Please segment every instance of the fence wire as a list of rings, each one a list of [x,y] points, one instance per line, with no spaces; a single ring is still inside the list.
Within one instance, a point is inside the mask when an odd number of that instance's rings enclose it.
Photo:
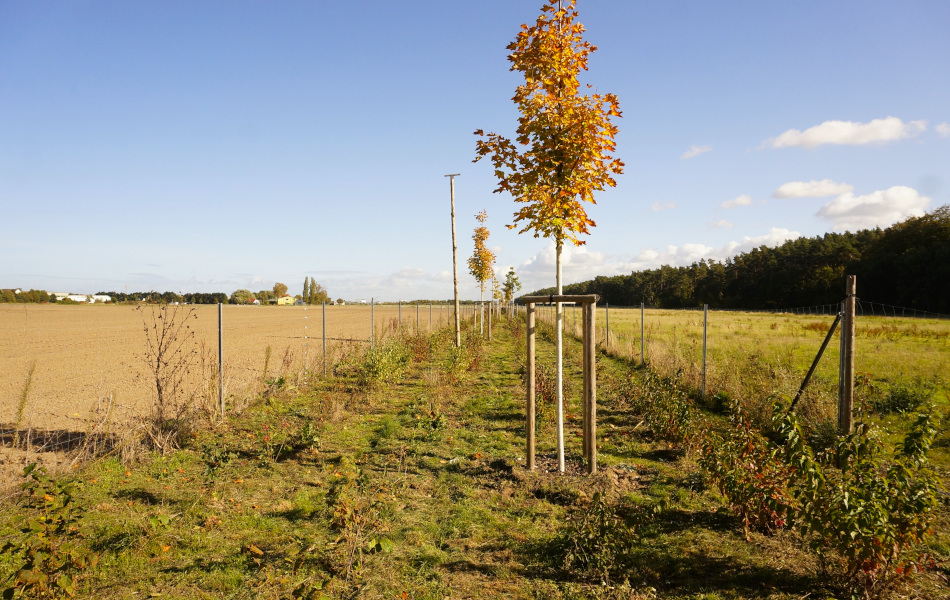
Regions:
[[[34,445],[50,451],[66,450],[76,443],[76,433],[92,432],[107,417],[115,431],[134,427],[137,420],[148,415],[156,397],[154,369],[150,367],[145,330],[160,327],[163,314],[187,317],[186,341],[179,359],[184,368],[182,391],[191,402],[210,415],[218,410],[218,305],[166,306],[164,314],[158,306],[99,305],[65,306],[34,304],[0,304],[0,444],[7,447],[32,440]],[[233,408],[258,396],[269,382],[281,377],[300,383],[323,374],[325,361],[339,357],[349,347],[362,346],[396,328],[433,331],[450,323],[453,307],[442,304],[398,304],[309,306],[223,306],[223,369],[226,404]],[[462,316],[474,310],[465,304]]]

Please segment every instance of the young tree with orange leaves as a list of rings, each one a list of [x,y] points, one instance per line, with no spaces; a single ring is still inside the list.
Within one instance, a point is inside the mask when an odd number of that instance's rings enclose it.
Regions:
[[[515,214],[511,228],[520,227],[519,233],[531,231],[535,237],[553,238],[555,244],[557,294],[562,294],[562,251],[565,240],[579,246],[586,243],[578,237],[596,225],[585,210],[585,203],[595,204],[594,193],[617,184],[612,176],[623,172],[623,162],[613,157],[617,128],[610,120],[621,115],[617,98],[614,94],[581,94],[578,74],[587,68],[588,57],[597,48],[581,38],[585,28],[577,21],[576,0],[546,0],[534,26],[523,25],[514,42],[509,43],[511,70],[523,73],[524,83],[518,86],[513,99],[520,111],[515,142],[497,133],[474,132],[478,137],[476,162],[487,156],[492,160],[499,185],[494,192],[508,192],[521,207]],[[562,312],[559,303],[556,309],[557,333],[557,418],[559,470],[564,471],[563,441]]]
[[[476,215],[476,219],[481,225],[475,229],[473,235],[474,245],[474,253],[468,260],[469,271],[480,284],[481,295],[480,300],[484,300],[484,291],[485,283],[493,277],[494,271],[495,254],[488,249],[486,243],[491,232],[483,225],[487,219],[487,211],[482,211]]]

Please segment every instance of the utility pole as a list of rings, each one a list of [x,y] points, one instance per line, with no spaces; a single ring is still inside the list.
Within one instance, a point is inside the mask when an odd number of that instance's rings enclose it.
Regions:
[[[453,257],[453,272],[454,294],[454,311],[455,333],[455,344],[457,348],[461,346],[459,304],[458,281],[457,252],[457,248],[455,218],[454,181],[454,176],[460,176],[460,174],[448,174],[444,176],[450,178],[451,218]]]

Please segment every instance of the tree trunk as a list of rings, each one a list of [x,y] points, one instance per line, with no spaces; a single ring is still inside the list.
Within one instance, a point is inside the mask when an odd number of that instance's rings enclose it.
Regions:
[[[563,315],[561,302],[556,302],[556,352],[557,362],[556,366],[557,376],[557,397],[556,416],[558,469],[562,474],[565,470],[565,462],[563,414],[563,333]],[[556,292],[559,296],[563,294],[562,283],[562,253],[563,243],[559,238],[556,242]]]
[[[480,335],[484,338],[484,282],[481,282],[480,293],[480,306],[479,317]]]

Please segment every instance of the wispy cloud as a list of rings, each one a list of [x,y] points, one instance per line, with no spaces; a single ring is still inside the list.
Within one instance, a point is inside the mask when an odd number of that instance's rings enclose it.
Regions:
[[[714,228],[732,228],[734,225],[734,223],[724,219],[718,221],[711,224],[710,226]]]
[[[938,134],[942,137],[950,137],[950,123],[943,122],[936,126],[936,130]]]
[[[671,210],[677,208],[677,203],[671,201],[666,202],[654,202],[651,207],[654,212],[658,212],[666,210]]]
[[[690,159],[705,153],[712,151],[713,147],[706,145],[700,146],[692,145],[690,149],[683,153],[680,157],[680,159]]]
[[[829,179],[825,179],[820,181],[814,180],[807,182],[791,182],[784,184],[773,192],[773,197],[778,198],[813,198],[834,196],[853,191],[853,186],[848,184],[841,183],[837,183]]]
[[[904,186],[895,186],[888,189],[857,197],[851,192],[842,194],[827,203],[818,211],[817,215],[831,222],[834,230],[854,230],[877,227],[886,227],[912,216],[922,216],[931,199],[920,195],[915,189]]]
[[[814,148],[823,145],[862,145],[895,141],[914,137],[927,129],[927,120],[921,120],[905,123],[899,118],[890,116],[882,119],[875,119],[867,123],[847,121],[830,120],[802,131],[795,129],[791,129],[774,138],[763,141],[763,146],[775,148],[795,147]]]
[[[730,209],[735,207],[751,205],[753,201],[751,195],[742,195],[734,199],[723,202],[720,206],[721,209]]]

